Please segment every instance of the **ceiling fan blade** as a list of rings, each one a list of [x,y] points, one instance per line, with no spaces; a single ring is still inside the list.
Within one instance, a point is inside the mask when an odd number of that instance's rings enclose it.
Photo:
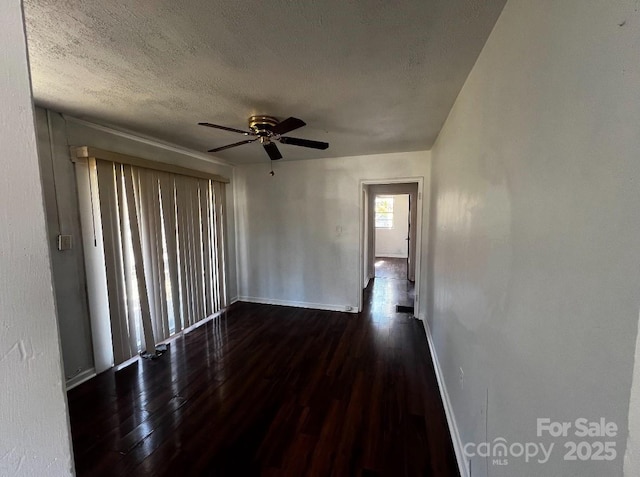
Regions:
[[[208,152],[217,152],[221,151],[238,146],[249,143],[255,142],[258,138],[254,139],[253,139],[242,141],[224,146],[208,150]]]
[[[224,126],[217,125],[209,123],[204,122],[200,122],[199,125],[208,127],[215,128],[232,132],[234,132],[246,135],[254,135],[256,134],[250,131],[241,130]]]
[[[306,123],[298,118],[290,117],[280,122],[272,128],[272,132],[275,134],[281,135],[302,127],[306,125]]]
[[[269,156],[271,160],[278,160],[282,158],[283,157],[280,152],[276,145],[276,144],[270,142],[268,143],[263,144],[265,150]]]
[[[286,144],[311,148],[324,150],[329,147],[329,143],[303,139],[290,137],[282,137],[279,139],[281,143]]]

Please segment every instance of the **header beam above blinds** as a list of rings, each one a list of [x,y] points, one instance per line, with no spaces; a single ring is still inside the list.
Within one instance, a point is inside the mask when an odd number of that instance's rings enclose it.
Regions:
[[[166,172],[224,183],[231,182],[228,178],[218,175],[174,165],[150,160],[104,150],[88,146],[82,146],[78,147],[71,147],[71,156],[73,163],[80,159],[85,159],[92,158],[105,160],[122,164],[126,164],[153,170]]]

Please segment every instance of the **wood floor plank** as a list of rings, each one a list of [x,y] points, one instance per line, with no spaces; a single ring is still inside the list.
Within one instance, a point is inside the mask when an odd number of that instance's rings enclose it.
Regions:
[[[119,371],[108,371],[68,392],[68,398],[77,476],[233,476],[238,475],[293,476],[459,476],[434,370],[421,323],[406,314],[395,312],[395,303],[406,299],[408,287],[404,280],[376,278],[365,293],[365,308],[360,315],[237,302],[221,316],[170,343],[168,350],[158,361],[141,360]]]

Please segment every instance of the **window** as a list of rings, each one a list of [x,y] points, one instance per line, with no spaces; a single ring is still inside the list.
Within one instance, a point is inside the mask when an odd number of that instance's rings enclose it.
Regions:
[[[89,174],[88,202],[92,211],[82,219],[93,236],[93,246],[86,247],[87,262],[97,263],[87,273],[88,280],[97,285],[89,287],[97,310],[96,315],[109,320],[110,339],[100,343],[113,349],[111,357],[105,352],[105,360],[117,365],[144,351],[151,356],[155,354],[157,344],[219,311],[226,306],[224,214],[225,184],[214,179],[191,176],[90,157],[86,162],[78,162],[79,178]]]
[[[392,196],[377,196],[375,199],[375,227],[378,228],[389,229],[393,228],[393,212],[394,200]]]

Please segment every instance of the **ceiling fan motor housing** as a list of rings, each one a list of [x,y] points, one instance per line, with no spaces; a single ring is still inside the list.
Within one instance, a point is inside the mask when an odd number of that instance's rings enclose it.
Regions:
[[[269,116],[263,116],[258,115],[254,116],[251,116],[248,121],[249,128],[255,132],[258,136],[263,137],[270,137],[274,135],[272,129],[280,122],[277,118]]]

